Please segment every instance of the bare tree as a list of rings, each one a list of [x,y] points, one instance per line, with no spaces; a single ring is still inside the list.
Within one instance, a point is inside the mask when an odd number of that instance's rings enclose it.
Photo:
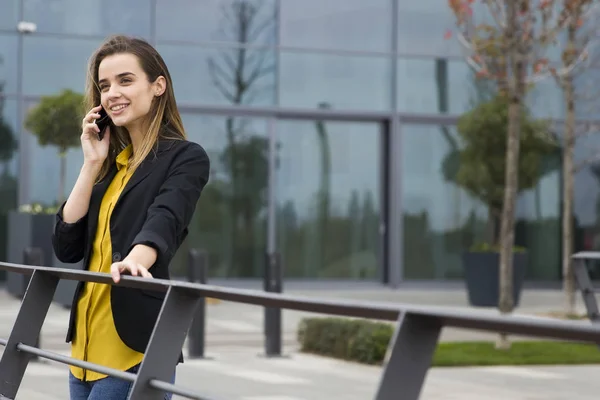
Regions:
[[[270,76],[274,77],[275,63],[273,52],[267,49],[250,49],[249,45],[269,46],[275,22],[274,14],[268,10],[268,3],[263,1],[241,0],[231,0],[221,7],[222,18],[220,24],[221,33],[227,36],[228,40],[238,42],[237,47],[220,51],[217,56],[208,59],[208,69],[213,84],[225,100],[234,105],[248,105],[258,100],[263,96],[273,92],[274,83]],[[248,255],[240,248],[240,244],[252,242],[254,235],[254,219],[261,202],[259,198],[263,187],[266,183],[266,171],[262,171],[264,167],[264,153],[266,144],[256,138],[248,137],[250,132],[249,119],[243,118],[227,117],[225,122],[226,148],[221,157],[230,180],[230,189],[225,197],[228,203],[231,222],[231,251],[227,252],[231,258],[227,262],[228,271],[234,268],[237,258],[241,263],[249,264]],[[248,188],[249,182],[258,178],[257,174],[264,174],[264,182],[257,183],[259,187]],[[252,165],[256,158],[260,158],[257,165]]]
[[[498,305],[501,313],[511,313],[514,307],[512,294],[514,229],[515,209],[518,184],[517,165],[519,157],[520,118],[527,89],[537,82],[548,77],[566,75],[587,56],[587,50],[582,50],[579,54],[575,54],[570,64],[565,65],[559,60],[553,61],[548,57],[560,34],[567,28],[573,17],[568,6],[557,12],[560,3],[556,0],[541,0],[537,2],[529,0],[449,0],[449,5],[456,18],[458,40],[466,51],[466,60],[469,66],[475,70],[480,78],[493,80],[502,95],[507,96],[509,103],[509,118],[507,142],[504,197],[501,221],[500,276],[500,297]],[[497,344],[497,348],[509,348],[510,344],[507,339],[506,335],[502,334]],[[563,0],[564,4],[582,0]]]
[[[562,18],[568,21],[566,40],[562,53],[563,69],[567,72],[559,75],[553,68],[551,71],[563,92],[565,105],[565,116],[563,146],[563,203],[562,238],[563,258],[562,263],[563,289],[565,297],[564,311],[568,315],[574,314],[576,301],[575,292],[576,288],[571,259],[573,248],[574,229],[573,224],[574,190],[574,177],[578,168],[575,164],[574,151],[577,137],[576,128],[576,103],[577,97],[575,81],[577,74],[587,70],[586,68],[569,68],[572,64],[577,64],[577,59],[582,54],[588,53],[596,38],[595,18],[598,2],[594,0],[571,0],[563,3]]]

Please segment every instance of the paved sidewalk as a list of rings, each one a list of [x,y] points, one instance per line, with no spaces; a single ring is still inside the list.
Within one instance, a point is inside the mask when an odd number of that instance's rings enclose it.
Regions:
[[[230,302],[221,302],[217,304],[207,305],[206,326],[206,350],[227,346],[247,346],[259,349],[264,343],[263,327],[264,321],[264,312],[262,307]],[[365,290],[304,290],[288,291],[287,293],[311,297],[336,298],[346,298],[355,301],[377,301],[448,307],[459,307],[468,312],[479,311],[497,313],[495,309],[478,310],[468,306],[465,290],[455,289],[410,289],[392,290],[384,288]],[[42,330],[42,346],[48,349],[63,350],[67,348],[64,341],[70,311],[54,303],[50,308]],[[521,306],[516,310],[517,314],[533,315],[550,311],[562,310],[562,293],[556,290],[529,290],[524,292]],[[14,298],[0,287],[0,338],[7,338],[9,334],[21,301]],[[322,314],[283,310],[283,344],[290,346],[297,345],[296,333],[298,325],[302,318],[314,316],[322,317]],[[441,341],[483,340],[495,340],[497,334],[451,328],[443,328]],[[579,301],[578,308],[582,313],[584,309]]]
[[[264,320],[264,309],[258,306],[227,302],[221,302],[217,304],[207,305],[206,326],[206,350],[227,346],[247,346],[260,349],[264,342],[263,328]],[[391,290],[382,288],[377,290],[350,290],[344,291],[320,290],[288,291],[288,293],[311,297],[336,298],[347,298],[357,301],[377,301],[448,307],[459,307],[468,312],[479,311],[497,313],[495,309],[476,310],[468,305],[465,292],[459,289],[441,290],[426,289],[416,290]],[[42,347],[61,351],[67,348],[64,340],[70,311],[54,303],[50,308],[42,330]],[[524,291],[522,305],[515,313],[530,315],[561,309],[562,296],[559,291],[550,290]],[[0,338],[7,338],[9,334],[21,301],[14,298],[0,287]],[[296,334],[298,325],[302,318],[324,315],[297,311],[283,310],[283,344],[292,346],[297,344]],[[483,340],[495,340],[496,334],[451,328],[443,328],[441,341]],[[583,307],[579,304],[580,312],[584,311]]]
[[[291,311],[283,311],[284,350],[287,357],[276,359],[267,359],[261,356],[263,349],[263,310],[259,307],[227,302],[207,306],[207,329],[206,336],[208,360],[188,360],[178,368],[177,384],[211,395],[216,399],[249,400],[363,400],[373,398],[381,373],[381,367],[367,366],[298,353],[296,338],[297,323],[304,317],[315,314]],[[430,369],[421,400],[542,400],[596,400],[600,391],[600,366],[561,367],[438,368]],[[467,304],[465,292],[461,290],[399,290],[380,289],[376,290],[308,290],[287,292],[313,297],[348,298],[354,300],[379,301],[460,307],[467,311],[474,311]],[[66,366],[46,361],[29,365],[17,399],[32,400],[55,400],[68,398],[67,373]],[[64,341],[69,311],[57,305],[52,305],[42,331],[42,348],[69,355],[68,345]],[[529,315],[561,309],[562,296],[559,291],[546,290],[534,291],[525,291],[522,305],[516,312]],[[20,302],[0,290],[0,338],[7,338],[15,318]],[[441,340],[495,340],[496,334],[445,328]],[[492,313],[497,310],[485,310]]]
[[[176,384],[203,394],[209,399],[238,400],[364,400],[373,399],[380,378],[381,367],[367,366],[314,356],[294,353],[279,359],[264,359],[248,348],[230,348],[213,354],[214,360],[189,360],[178,367]],[[600,392],[600,381],[596,378],[600,373],[600,366],[551,367],[496,367],[474,368],[434,368],[429,371],[420,400],[430,400],[597,400]],[[17,398],[25,400],[68,400],[67,371],[65,366],[52,363],[31,363],[28,368]]]

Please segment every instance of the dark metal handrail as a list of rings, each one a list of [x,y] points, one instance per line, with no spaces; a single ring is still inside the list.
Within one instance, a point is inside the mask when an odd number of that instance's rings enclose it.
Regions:
[[[131,399],[162,399],[166,391],[194,399],[208,399],[204,396],[168,383],[170,375],[175,367],[198,302],[202,298],[207,297],[268,307],[290,309],[342,316],[397,321],[396,329],[390,345],[390,357],[385,366],[376,396],[377,400],[397,399],[398,393],[403,393],[403,399],[414,400],[418,398],[442,329],[446,326],[511,334],[587,342],[600,344],[600,326],[578,322],[519,316],[508,316],[443,307],[321,299],[185,282],[123,276],[118,286],[166,292],[165,300],[140,368],[137,374],[130,374],[87,363],[86,368],[134,382]],[[35,355],[67,364],[81,366],[85,362],[39,349],[35,345],[59,280],[65,279],[114,285],[111,275],[84,271],[5,263],[0,263],[0,269],[32,276],[9,339],[0,343],[7,346],[0,362],[0,398],[14,399],[27,365],[29,355]]]

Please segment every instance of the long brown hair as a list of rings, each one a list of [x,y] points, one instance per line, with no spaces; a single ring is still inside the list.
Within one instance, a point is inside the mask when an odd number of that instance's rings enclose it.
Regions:
[[[154,82],[160,75],[166,79],[166,89],[164,93],[153,100],[148,117],[149,124],[143,140],[140,146],[133,155],[130,165],[133,169],[137,168],[153,149],[160,139],[186,140],[186,136],[182,120],[178,110],[175,98],[171,76],[165,62],[158,52],[147,42],[142,39],[119,35],[109,36],[94,53],[89,60],[85,95],[86,111],[100,104],[101,98],[98,82],[98,72],[101,61],[111,55],[127,53],[136,56],[149,81]],[[110,125],[111,133],[108,156],[104,162],[98,177],[98,181],[104,178],[115,161],[117,155],[132,142],[125,127],[116,127],[111,121]]]

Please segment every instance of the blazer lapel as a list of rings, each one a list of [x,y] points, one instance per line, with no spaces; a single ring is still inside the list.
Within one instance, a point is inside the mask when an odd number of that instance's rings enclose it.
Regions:
[[[165,140],[160,140],[158,144],[157,148],[149,153],[148,155],[135,171],[127,183],[118,199],[114,209],[116,209],[121,201],[127,194],[129,192],[146,178],[147,178],[157,164],[160,153],[169,149],[172,145],[171,141]]]

